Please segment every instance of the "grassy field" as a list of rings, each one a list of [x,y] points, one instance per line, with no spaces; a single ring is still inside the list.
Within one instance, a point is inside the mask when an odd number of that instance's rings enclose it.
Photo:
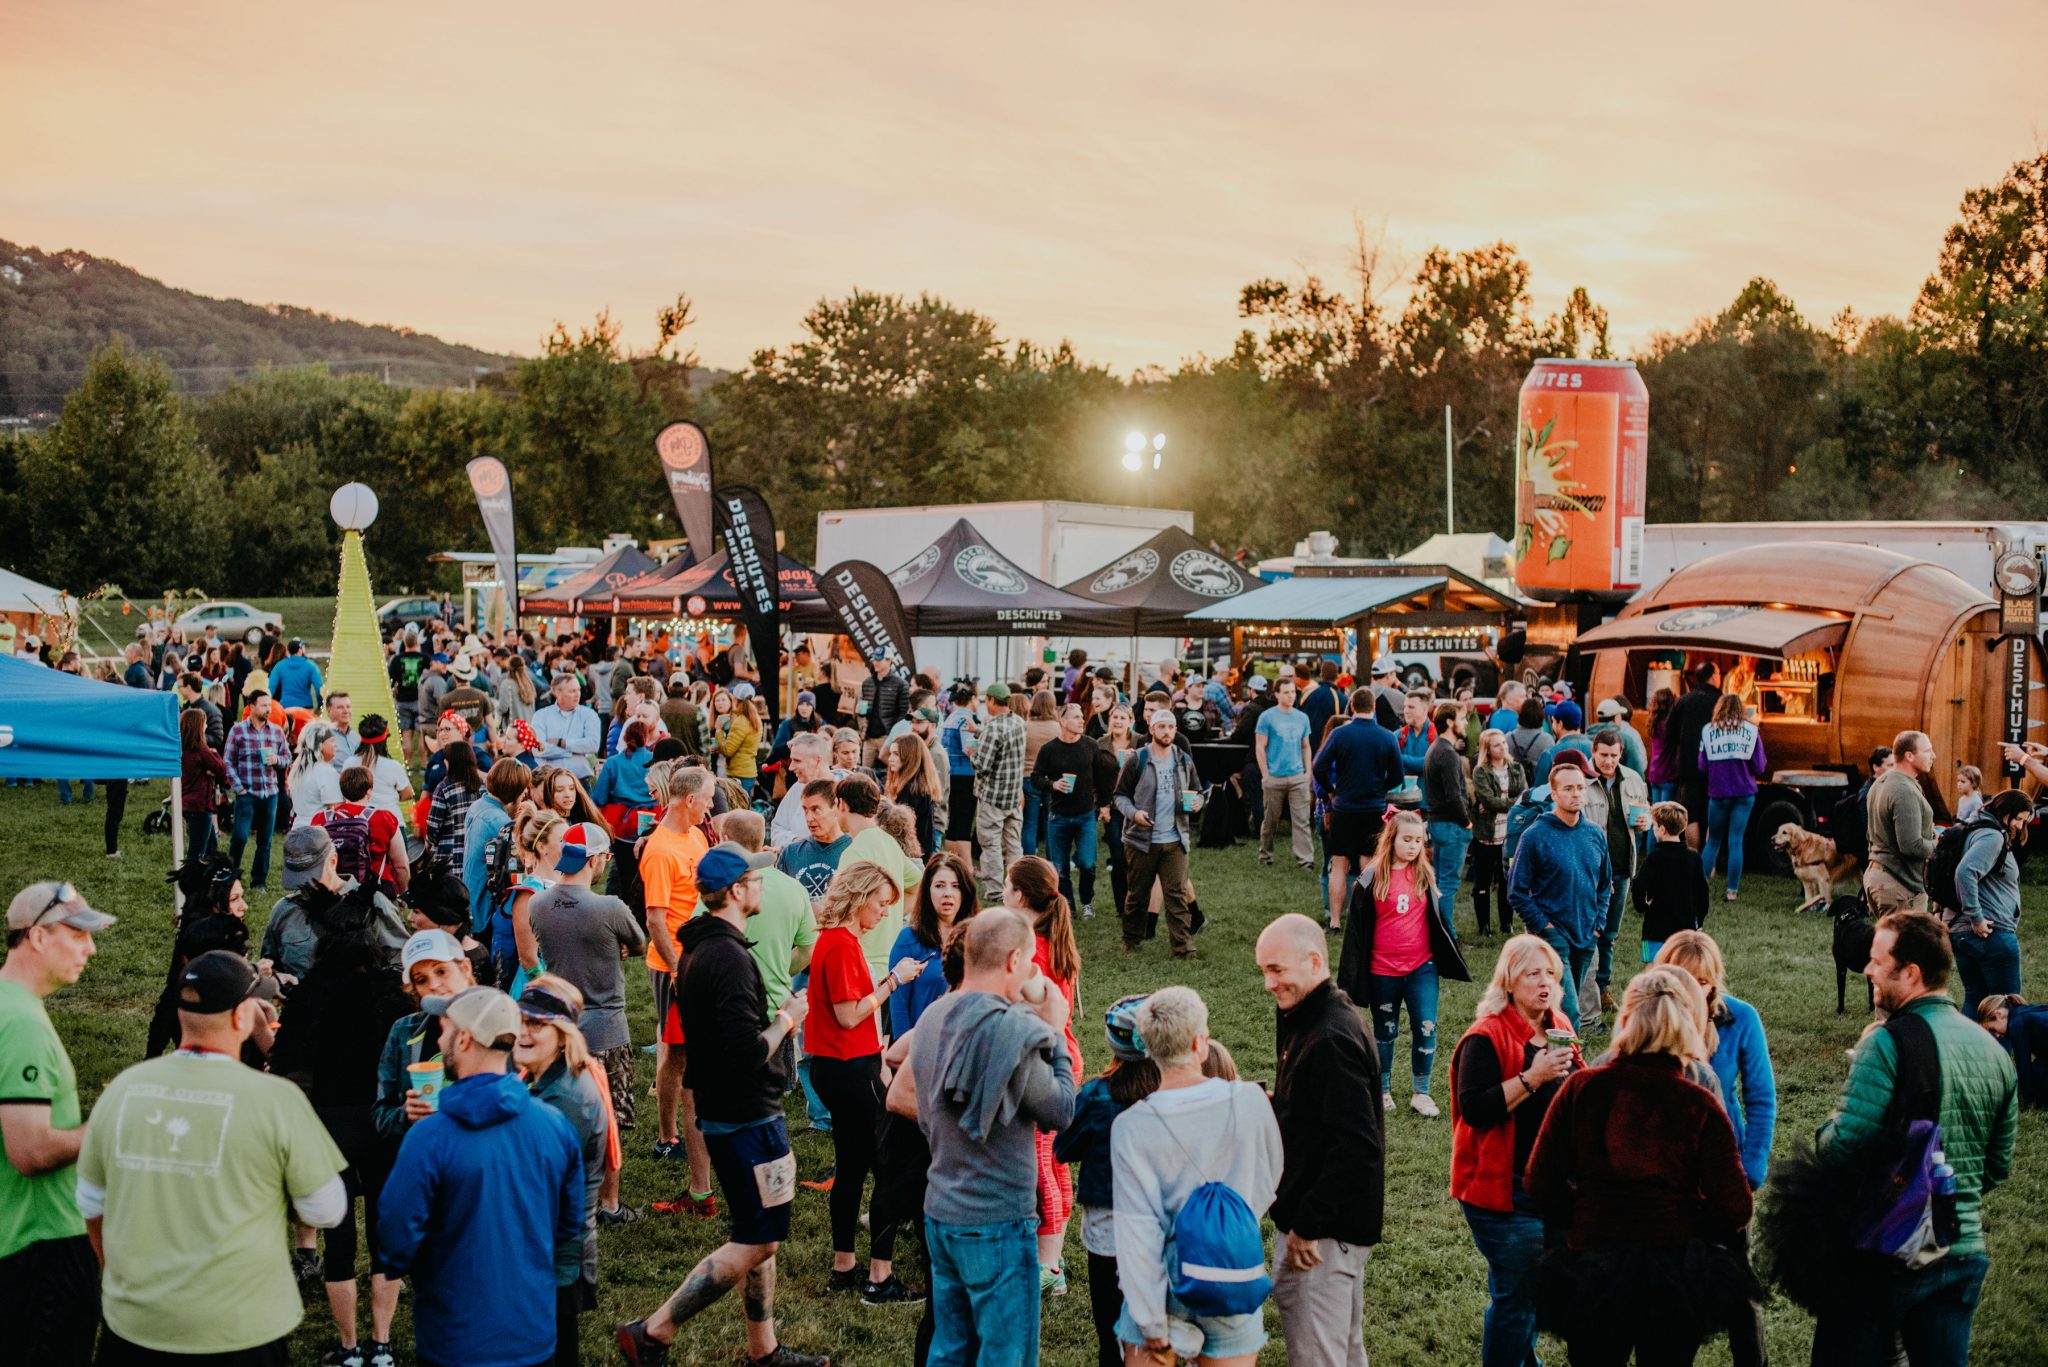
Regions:
[[[132,800],[125,860],[108,862],[99,855],[100,807],[59,808],[53,788],[0,790],[0,881],[9,891],[37,878],[68,877],[96,904],[123,917],[82,981],[50,1004],[90,1100],[110,1076],[138,1058],[169,947],[168,840],[140,836],[139,820],[166,791],[159,784],[138,788]],[[1389,1118],[1386,1237],[1368,1269],[1366,1343],[1377,1367],[1477,1361],[1485,1273],[1447,1189],[1449,1120],[1425,1121],[1403,1109]],[[1248,844],[1196,856],[1197,887],[1210,922],[1193,963],[1173,964],[1160,941],[1135,957],[1120,954],[1113,921],[1104,915],[1081,923],[1087,1024],[1079,1033],[1091,1067],[1102,1060],[1098,1013],[1120,995],[1184,981],[1211,1004],[1213,1032],[1231,1047],[1248,1077],[1271,1080],[1273,1069],[1272,1014],[1252,959],[1256,932],[1277,913],[1314,910],[1316,883],[1294,868],[1259,869]],[[1735,909],[1717,900],[1709,928],[1728,949],[1733,990],[1759,1007],[1767,1027],[1780,1090],[1779,1149],[1823,1120],[1846,1075],[1844,1052],[1863,1022],[1834,1015],[1827,924],[1791,913],[1797,897],[1791,882],[1755,877]],[[2016,1177],[1987,1201],[1993,1267],[1977,1323],[1975,1363],[2048,1363],[2048,1128],[2038,1112],[2023,1116]],[[917,1308],[869,1309],[820,1294],[830,1258],[825,1197],[802,1189],[794,1235],[781,1257],[778,1313],[786,1342],[859,1365],[908,1362]],[[601,1308],[584,1322],[587,1360],[613,1361],[608,1324],[655,1308],[698,1257],[722,1240],[722,1224],[654,1217],[601,1237]],[[1077,1367],[1094,1359],[1079,1233],[1070,1231],[1070,1295],[1046,1303],[1044,1361]],[[651,1097],[630,1143],[623,1190],[633,1205],[673,1197],[684,1184],[681,1165],[655,1163],[649,1156]],[[739,1306],[720,1307],[685,1332],[676,1361],[732,1361],[741,1343]],[[1775,1303],[1767,1312],[1773,1357],[1784,1364],[1807,1359],[1811,1321],[1793,1306]],[[1444,984],[1442,1064],[1471,1016],[1477,988]],[[295,1342],[295,1362],[313,1363],[332,1337],[323,1298],[312,1302]],[[2037,994],[2048,939],[2035,915],[2023,925],[2029,987]],[[796,1141],[801,1177],[814,1178],[831,1162],[829,1140],[804,1135]],[[645,975],[630,973],[636,1034],[649,1039]],[[922,1286],[923,1273],[908,1241],[898,1243],[905,1278]],[[1617,955],[1624,966],[1638,959],[1633,922]],[[1273,1339],[1261,1362],[1285,1362],[1271,1316]],[[1725,1343],[1703,1352],[1702,1363],[1727,1362]],[[1475,969],[1491,968],[1490,950],[1474,948]],[[1443,1105],[1448,1079],[1440,1065],[1434,1092]],[[402,1304],[397,1342],[410,1344]]]
[[[283,617],[285,637],[301,636],[314,653],[324,653],[331,643],[334,608],[333,597],[290,597],[276,598],[236,599],[262,611],[277,612]],[[79,639],[81,652],[102,655],[116,653],[134,638],[135,628],[143,619],[139,614],[146,605],[138,601],[134,612],[124,615],[119,601],[98,600],[85,606]]]

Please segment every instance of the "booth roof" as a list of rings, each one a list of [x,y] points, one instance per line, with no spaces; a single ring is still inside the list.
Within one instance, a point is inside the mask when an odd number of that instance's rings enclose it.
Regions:
[[[15,572],[0,568],[0,612],[57,616],[68,616],[76,610],[76,602],[61,590],[41,584]]]
[[[1290,622],[1347,625],[1376,611],[1447,584],[1444,574],[1419,575],[1298,577],[1277,581],[1238,597],[1188,614],[1191,620],[1218,624]]]
[[[175,695],[91,680],[14,657],[0,656],[0,778],[49,778],[59,776],[130,779],[175,776],[182,770]]]
[[[1162,636],[1187,634],[1191,615],[1200,609],[1242,595],[1258,583],[1249,574],[1205,546],[1178,526],[1165,528],[1134,549],[1063,586],[1063,591],[1118,609],[1128,617],[1127,632],[1139,636]]]

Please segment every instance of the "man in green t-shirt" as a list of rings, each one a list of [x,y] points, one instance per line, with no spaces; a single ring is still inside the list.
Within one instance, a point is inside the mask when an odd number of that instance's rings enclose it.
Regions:
[[[767,1009],[771,1018],[790,997],[793,976],[805,970],[818,934],[811,902],[802,884],[790,875],[772,867],[762,869],[761,907],[747,926],[751,954],[762,976]],[[760,813],[734,810],[715,820],[723,842],[745,857],[762,852],[767,828]]]
[[[7,1336],[9,1354],[24,1362],[85,1362],[90,1358],[99,1316],[98,1268],[76,1200],[74,1166],[85,1136],[73,1066],[44,1009],[43,998],[78,980],[95,950],[93,933],[113,926],[116,919],[93,910],[70,883],[37,882],[14,896],[7,912],[6,959],[0,966],[0,1143],[7,1161],[0,1165],[0,1324]]]
[[[101,1095],[77,1165],[78,1206],[103,1265],[101,1362],[147,1359],[156,1354],[202,1357],[235,1354],[237,1363],[286,1363],[285,1339],[304,1316],[291,1266],[289,1218],[330,1229],[350,1214],[341,1154],[297,1085],[243,1066],[239,1051],[270,1007],[254,996],[257,970],[242,956],[218,949],[193,958],[176,984],[181,1048],[121,1072]]]
[[[881,801],[880,787],[866,773],[854,773],[838,781],[835,788],[836,802],[844,827],[853,838],[839,860],[841,869],[861,861],[876,863],[896,881],[901,891],[879,923],[860,937],[863,954],[877,983],[890,970],[889,954],[904,923],[907,899],[914,895],[922,874],[922,864],[905,854],[895,838],[877,824]]]

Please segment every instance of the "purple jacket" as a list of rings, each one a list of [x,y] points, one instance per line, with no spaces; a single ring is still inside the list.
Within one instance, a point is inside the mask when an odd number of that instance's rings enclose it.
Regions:
[[[1752,723],[1746,721],[1731,730],[1710,724],[1702,733],[1698,764],[1706,773],[1708,798],[1731,798],[1754,797],[1758,789],[1758,779],[1767,772],[1767,760],[1759,729]]]

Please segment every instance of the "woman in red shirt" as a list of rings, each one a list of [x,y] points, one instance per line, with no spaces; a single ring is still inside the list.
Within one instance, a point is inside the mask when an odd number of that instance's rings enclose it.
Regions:
[[[1373,859],[1363,869],[1351,895],[1338,987],[1368,1008],[1380,1058],[1384,1109],[1394,1109],[1392,1068],[1402,1006],[1407,1006],[1411,1036],[1412,1109],[1427,1119],[1441,1114],[1429,1093],[1436,1050],[1436,1022],[1440,978],[1469,982],[1470,975],[1438,907],[1436,882],[1428,853],[1427,824],[1417,811],[1393,812],[1383,827]]]
[[[830,1204],[834,1254],[826,1292],[856,1291],[868,1305],[919,1300],[891,1275],[895,1226],[871,1214],[871,1257],[865,1279],[857,1269],[854,1250],[864,1189],[875,1164],[877,1128],[883,1113],[882,1048],[875,1018],[884,1001],[923,970],[924,962],[906,956],[877,985],[872,978],[858,937],[878,925],[902,892],[891,873],[869,861],[855,861],[838,868],[815,912],[819,931],[810,959],[805,1047],[811,1061],[811,1082],[831,1113],[835,1168]]]
[[[1059,893],[1057,872],[1046,859],[1026,854],[1009,865],[1003,905],[1033,919],[1034,933],[1034,960],[1047,980],[1057,985],[1065,1001],[1063,1031],[1076,1078],[1084,1075],[1080,1047],[1071,1027],[1081,965],[1069,901]],[[1055,1134],[1040,1130],[1036,1138],[1037,1153],[1041,1290],[1051,1294],[1066,1294],[1063,1265],[1064,1235],[1074,1204],[1071,1170],[1053,1156]]]

